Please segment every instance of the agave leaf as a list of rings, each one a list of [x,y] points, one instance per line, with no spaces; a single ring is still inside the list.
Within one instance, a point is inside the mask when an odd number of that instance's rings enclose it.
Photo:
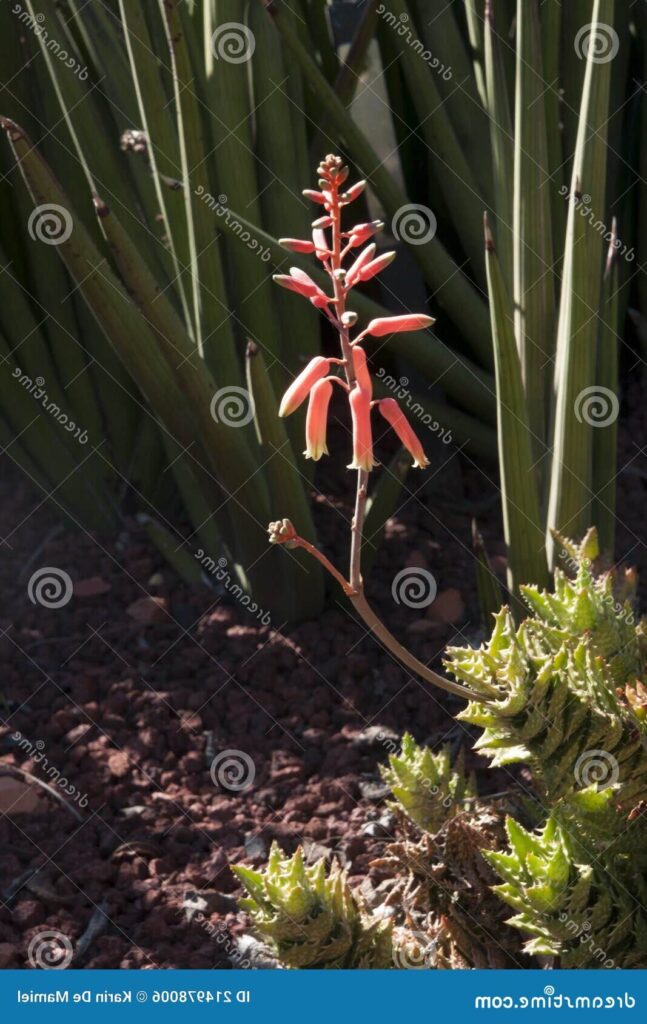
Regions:
[[[503,604],[503,595],[501,586],[498,579],[492,570],[483,538],[477,526],[476,520],[472,519],[472,545],[476,561],[475,565],[477,588],[481,613],[484,623],[489,627],[491,623],[491,616],[497,614]]]
[[[518,0],[516,22],[517,35],[514,152],[513,225],[514,283],[513,294],[515,333],[520,359],[534,453],[538,463],[538,474],[541,480],[546,449],[547,414],[555,329],[555,292],[552,267],[553,259],[551,192],[554,188],[548,163],[547,132],[544,103],[545,83],[542,65],[538,11],[534,1]]]
[[[268,233],[276,238],[283,236],[309,239],[311,231],[311,217],[300,193],[303,179],[298,178],[298,168],[308,161],[305,132],[302,121],[297,128],[293,118],[290,100],[283,87],[275,85],[284,81],[288,66],[285,61],[278,36],[259,4],[252,4],[250,10],[250,23],[255,39],[254,58],[252,62],[255,101],[265,114],[257,120],[256,133],[257,170],[260,191],[259,204],[262,215],[248,218],[264,225]],[[275,300],[282,328],[281,361],[293,369],[304,359],[315,355],[319,349],[319,315],[308,302],[295,302],[290,294],[282,289],[276,289]],[[247,197],[241,204],[231,203],[234,208],[247,210]],[[232,234],[231,245],[241,245]]]
[[[204,103],[209,114],[209,132],[205,129],[201,147],[195,146],[191,159],[193,188],[200,197],[209,191],[224,195],[216,214],[203,199],[195,199],[196,232],[204,266],[201,275],[207,273],[220,245],[224,244],[228,267],[231,302],[227,303],[222,282],[219,288],[205,276],[205,287],[223,300],[213,305],[207,324],[209,330],[233,312],[240,325],[240,351],[249,336],[273,356],[267,365],[276,389],[284,387],[288,371],[282,359],[282,338],[276,307],[278,292],[272,281],[264,254],[253,249],[240,229],[235,229],[244,237],[225,237],[221,243],[216,241],[222,219],[231,218],[230,209],[244,209],[248,218],[254,223],[261,221],[260,190],[254,152],[253,119],[260,97],[252,103],[250,92],[250,64],[246,61],[222,59],[221,48],[225,46],[227,26],[232,25],[243,46],[249,47],[247,18],[239,0],[208,0],[203,4],[205,87]],[[203,119],[198,97],[191,96],[193,90],[184,88],[181,98],[188,94],[196,119]],[[185,58],[180,80],[186,85],[191,76],[191,63]],[[179,3],[180,23],[186,20],[185,4]],[[270,118],[270,112],[263,110],[258,120]],[[282,144],[286,147],[290,140],[284,137]],[[215,347],[214,358],[220,359]],[[270,84],[273,91],[279,86]]]
[[[459,141],[479,184],[479,191],[486,203],[491,203],[493,192],[493,172],[490,147],[490,129],[488,113],[482,105],[476,86],[473,67],[470,61],[465,33],[461,31],[460,14],[456,5],[448,4],[442,0],[408,0],[416,12],[416,25],[431,57],[430,65],[440,92],[446,104]]]
[[[494,190],[494,203],[496,215],[496,239],[506,291],[512,295],[513,281],[512,226],[513,173],[514,163],[513,129],[510,103],[501,52],[502,44],[499,34],[499,27],[495,19],[497,8],[493,0],[486,7],[484,22],[484,64],[487,105],[493,166]]]
[[[588,49],[570,194],[557,338],[555,377],[556,398],[552,464],[548,502],[547,547],[550,565],[554,565],[555,551],[550,529],[575,536],[581,536],[590,524],[590,504],[592,491],[593,436],[595,428],[591,424],[590,412],[596,369],[595,363],[603,256],[601,235],[595,226],[595,218],[603,217],[606,182],[606,126],[608,114],[610,62],[597,62],[592,44]],[[590,30],[593,34],[612,22],[613,0],[594,0]],[[589,207],[593,214],[591,220],[585,213]]]
[[[202,572],[199,564],[192,553],[183,546],[183,540],[166,528],[162,523],[146,514],[140,514],[137,518],[151,541],[183,582],[190,586],[198,586],[202,581]]]
[[[551,177],[548,187],[552,216],[553,255],[556,260],[561,255],[566,223],[566,206],[559,188],[565,183],[564,152],[562,146],[562,133],[555,128],[560,124],[561,108],[559,87],[560,81],[560,46],[562,38],[562,0],[545,0],[539,5],[540,35],[542,51],[541,57],[544,77],[547,86],[544,90],[542,100],[546,130],[546,138],[548,166]]]
[[[160,211],[169,248],[173,269],[174,289],[178,294],[188,332],[195,341],[196,326],[190,305],[191,288],[188,273],[190,258],[188,228],[181,189],[170,189],[168,182],[181,180],[182,172],[177,133],[167,95],[163,86],[158,57],[150,36],[143,6],[119,0],[119,8],[124,31],[124,38],[141,125],[146,135],[148,149],[147,156],[152,175],[154,197]],[[227,346],[222,356],[227,360]]]
[[[483,41],[483,28],[482,15],[478,0],[463,0],[469,43],[472,56],[474,75],[477,90],[484,108],[487,109],[487,93],[484,64]]]
[[[221,481],[235,511],[235,527],[241,572],[256,564],[260,555],[266,552],[265,527],[270,515],[266,492],[256,471],[257,465],[239,430],[229,428],[211,415],[211,405],[203,401],[192,406],[180,389],[175,375],[154,334],[94,246],[81,221],[74,219],[74,228],[71,238],[59,244],[58,251],[79,283],[79,288],[120,357],[156,412],[165,429],[185,448],[208,489],[216,486],[210,464]],[[53,202],[72,212],[70,201],[39,154],[19,127],[3,118],[0,124],[8,134],[12,147],[35,203]],[[205,375],[196,373],[196,386],[205,391]],[[256,574],[259,584],[265,579],[269,589],[270,581],[259,569]],[[271,603],[267,592],[266,603]]]
[[[377,22],[377,0],[368,0],[361,13],[351,42],[341,62],[339,70],[334,81],[334,91],[348,109],[356,92],[367,57],[368,51],[373,39]],[[329,148],[325,140],[329,137],[327,118],[323,119],[311,143],[311,153],[318,154]]]
[[[313,544],[316,540],[316,533],[303,481],[299,473],[284,422],[278,415],[278,405],[262,352],[251,341],[247,348],[247,386],[252,399],[261,449],[261,457],[265,465],[273,508],[292,521],[300,535]],[[323,603],[324,591],[323,575],[319,563],[302,552],[289,552],[294,560],[293,585],[291,589],[291,596],[295,604],[293,616],[315,617],[320,611]]]
[[[617,417],[611,404],[605,425],[597,427],[594,437],[593,464],[593,491],[595,496],[592,511],[592,518],[597,527],[601,551],[611,561],[615,544],[615,521],[617,458]],[[596,379],[601,390],[618,401],[618,344],[619,336],[618,307],[618,272],[617,227],[614,219],[612,224],[611,235],[602,287]]]
[[[479,283],[484,283],[481,257],[482,247],[479,223],[483,202],[472,168],[460,144],[437,84],[437,73],[428,66],[406,36],[396,32],[395,37],[400,59],[400,63],[419,121],[417,133],[425,139],[433,161],[438,165],[438,178],[449,213],[460,235],[464,249],[471,260],[472,272]],[[410,23],[411,19],[406,0],[390,0],[390,12],[403,24]],[[491,353],[484,344],[479,352],[480,359],[491,365]],[[485,155],[481,154],[480,159],[484,161]]]
[[[82,444],[66,431],[63,425],[52,420],[53,413],[48,411],[39,400],[36,379],[21,372],[2,333],[0,333],[0,406],[4,412],[3,423],[11,425],[12,431],[4,451],[24,470],[43,492],[43,501],[49,496],[74,519],[74,511],[86,528],[102,530],[114,529],[116,516],[107,490],[91,443]],[[14,452],[14,441],[18,442]]]
[[[517,596],[519,584],[539,580],[542,587],[548,584],[548,578],[543,541],[537,483],[535,473],[530,428],[522,383],[520,362],[514,339],[510,304],[505,291],[492,237],[486,217],[485,225],[486,253],[497,385],[499,456],[505,540],[508,554],[508,587]],[[517,612],[521,607],[517,598]]]

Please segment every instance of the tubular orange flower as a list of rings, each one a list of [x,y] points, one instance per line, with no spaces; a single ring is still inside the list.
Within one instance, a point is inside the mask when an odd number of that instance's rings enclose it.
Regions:
[[[387,398],[378,402],[379,411],[392,427],[400,440],[412,456],[414,460],[414,468],[425,468],[429,463],[423,450],[421,443],[409,423],[405,415],[394,398]]]
[[[305,368],[295,379],[284,394],[279,410],[279,417],[285,417],[295,411],[303,402],[317,382],[328,374],[330,367],[330,360],[318,355],[310,361]]]
[[[357,383],[352,389],[349,396],[353,429],[353,461],[347,468],[370,472],[376,464],[373,458],[373,448],[371,422],[371,395]]]
[[[371,378],[367,363],[367,359],[365,351],[359,346],[355,346],[352,351],[353,365],[355,376],[359,385],[368,395],[370,400],[373,392]]]
[[[318,461],[323,454],[328,454],[326,439],[328,408],[333,388],[331,380],[327,379],[318,380],[311,390],[306,421],[306,448],[304,452],[305,457]]]

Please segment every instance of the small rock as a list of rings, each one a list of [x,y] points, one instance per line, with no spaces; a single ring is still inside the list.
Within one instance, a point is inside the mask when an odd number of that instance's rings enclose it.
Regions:
[[[0,777],[0,814],[13,815],[23,813],[30,813],[37,809],[39,805],[35,787],[18,779],[9,777]]]
[[[438,594],[429,609],[427,615],[434,621],[449,624],[455,623],[461,618],[464,613],[465,607],[463,599],[459,590],[455,588],[448,588]]]
[[[374,726],[369,726],[362,731],[351,738],[351,746],[359,749],[387,751],[394,752],[400,748],[401,737],[394,731],[386,727]]]
[[[117,778],[124,778],[130,774],[131,770],[131,763],[127,754],[122,751],[114,751],[109,755],[107,764],[111,775]]]
[[[73,593],[75,597],[83,599],[103,595],[111,590],[111,584],[99,577],[91,577],[82,580],[76,581],[73,586]]]
[[[390,787],[378,779],[359,779],[359,789],[362,797],[373,802],[378,802],[388,797],[390,793]]]
[[[263,838],[257,835],[254,835],[245,837],[244,846],[246,856],[252,859],[265,859],[267,856],[267,846]]]
[[[166,610],[167,604],[166,599],[162,597],[149,596],[141,598],[130,604],[126,610],[127,614],[140,625],[147,625],[168,622],[168,615]]]
[[[16,948],[14,944],[4,942],[0,944],[0,969],[6,969],[11,967],[16,953]]]
[[[40,924],[44,921],[45,916],[42,904],[34,900],[22,900],[17,903],[13,909],[13,919],[14,923],[24,930],[31,928]]]

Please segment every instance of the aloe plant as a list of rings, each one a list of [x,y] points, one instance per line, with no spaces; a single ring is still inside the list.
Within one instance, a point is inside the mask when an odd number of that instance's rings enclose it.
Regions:
[[[313,969],[383,969],[393,967],[392,928],[387,919],[381,922],[371,919],[362,909],[339,866],[335,864],[327,871],[325,859],[307,866],[301,848],[291,857],[285,856],[275,843],[270,853],[267,868],[263,873],[239,866],[233,868],[234,873],[250,894],[241,901],[241,908],[247,911],[260,935],[271,943],[278,957],[287,967]]]
[[[388,767],[383,769],[382,776],[390,788],[397,803],[408,817],[424,831],[434,832],[444,820],[464,809],[466,798],[475,796],[474,778],[467,778],[460,760],[452,765],[449,746],[434,754],[427,748],[421,748],[409,734],[405,733],[402,739],[401,753],[389,757]]]
[[[508,789],[489,795],[477,794],[463,767],[464,753],[452,763],[447,749],[434,753],[405,734],[400,753],[391,755],[383,773],[398,813],[397,831],[373,865],[383,880],[376,891],[362,887],[371,908],[365,927],[377,927],[387,913],[393,921],[394,964],[399,967],[534,967],[550,965],[565,968],[644,968],[647,963],[647,859],[645,855],[647,790],[647,644],[644,621],[634,614],[635,578],[631,572],[600,572],[597,533],[591,529],[579,545],[559,537],[565,568],[555,571],[554,592],[530,585],[522,589],[528,617],[517,627],[506,607],[498,612],[491,638],[480,647],[448,648],[446,662],[449,671],[472,691],[472,698],[458,718],[481,732],[473,748],[498,769],[498,777],[512,765],[525,765],[523,780],[510,772]],[[274,882],[275,868],[270,864],[266,873],[249,875],[258,891]],[[269,932],[277,910],[259,917],[256,905],[249,905],[258,927]],[[412,963],[412,932],[417,947],[433,951]]]

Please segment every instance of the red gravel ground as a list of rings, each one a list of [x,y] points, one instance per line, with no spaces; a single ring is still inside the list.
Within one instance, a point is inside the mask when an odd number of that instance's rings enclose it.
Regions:
[[[318,623],[306,623],[282,633],[257,625],[225,594],[183,586],[132,520],[112,542],[70,529],[51,535],[57,518],[7,467],[1,484],[2,590],[0,760],[47,780],[49,765],[66,777],[73,790],[68,799],[82,820],[45,794],[32,809],[16,803],[0,817],[0,968],[27,966],[29,941],[46,929],[62,932],[77,950],[74,967],[231,967],[232,938],[246,929],[246,920],[235,911],[236,884],[228,865],[240,861],[261,865],[273,838],[290,851],[301,841],[333,851],[359,880],[380,847],[384,795],[377,769],[404,728],[430,743],[470,739],[452,716],[463,703],[410,677],[340,607],[328,609]],[[393,631],[425,662],[437,662],[445,642],[476,638],[480,629],[469,546],[471,515],[478,514],[493,554],[501,551],[495,490],[478,468],[439,445],[442,467],[393,520],[370,581],[369,594]],[[644,413],[636,401],[631,423],[623,428],[620,491],[618,549],[634,564],[644,563]],[[410,564],[432,570],[442,592],[458,590],[424,612],[396,605],[390,595],[394,573]],[[26,583],[42,565],[63,568],[77,584],[77,592],[63,608],[48,609],[29,603]],[[217,754],[234,749],[246,755],[254,783],[242,792],[217,784],[210,769]],[[343,522],[320,497],[317,509],[331,553],[343,550]],[[138,622],[127,609],[148,595],[161,599],[150,624]],[[191,919],[185,903],[198,891],[205,900]],[[435,622],[444,601],[455,623]],[[96,578],[109,588],[83,583]],[[347,517],[347,501],[337,506]]]

